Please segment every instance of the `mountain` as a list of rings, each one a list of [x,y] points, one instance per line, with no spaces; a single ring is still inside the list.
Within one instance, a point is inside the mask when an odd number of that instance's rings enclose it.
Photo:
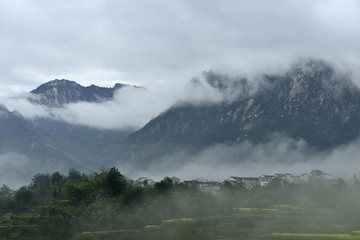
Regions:
[[[10,112],[5,106],[0,104],[0,182],[12,185],[18,185],[29,180],[34,174],[42,172],[67,171],[72,168],[80,170],[83,172],[90,172],[98,170],[102,167],[106,167],[110,157],[122,142],[131,132],[130,130],[108,130],[96,129],[85,126],[75,125],[61,121],[46,118],[26,119],[17,111]]]
[[[112,144],[119,144],[125,136],[121,135],[119,139],[114,137],[119,137],[118,132],[110,133],[106,131],[88,129],[85,127],[68,125],[65,123],[55,123],[50,120],[44,120],[46,124],[36,120],[34,122],[24,118],[19,112],[15,111],[11,112],[5,106],[0,104],[0,182],[13,186],[19,186],[25,182],[27,182],[37,173],[60,171],[66,171],[71,168],[78,169],[84,172],[88,172],[97,170],[101,167],[105,166],[104,162],[108,154],[106,151],[112,149]],[[50,129],[56,126],[57,131],[51,133]],[[65,126],[60,129],[59,126]],[[107,146],[103,145],[110,144]]]
[[[50,153],[52,148],[52,143],[43,138],[34,132],[31,127],[22,116],[18,111],[10,112],[4,105],[0,105],[0,152],[11,152],[13,151],[37,157],[41,155],[39,151],[42,147],[45,153]],[[45,157],[41,160],[46,160],[50,155]]]
[[[96,170],[104,166],[110,152],[113,152],[132,131],[127,129],[123,130],[109,130],[93,128],[87,126],[69,123],[64,121],[38,117],[32,120],[28,120],[28,124],[31,125],[36,132],[50,139],[55,144],[57,149],[60,149],[73,159],[82,165],[81,168],[86,168],[92,170]],[[93,85],[84,87],[73,81],[56,79],[43,84],[31,91],[32,96],[28,99],[33,103],[45,105],[50,108],[57,108],[61,107],[65,104],[80,102],[102,102],[112,100],[116,91],[124,87],[142,88],[118,83],[111,88],[101,87]]]
[[[120,89],[124,87],[129,87],[140,88],[138,87],[119,83],[115,84],[112,88],[101,87],[94,85],[84,87],[77,83],[76,82],[63,79],[61,80],[56,79],[41,85],[37,88],[31,91],[31,96],[29,100],[34,103],[45,105],[49,107],[60,107],[64,105],[64,104],[80,102],[102,102],[111,100],[114,96],[115,91]]]
[[[204,77],[209,85],[220,90],[238,88],[238,96],[230,101],[226,100],[215,104],[207,103],[196,105],[189,103],[177,104],[152,120],[141,129],[130,135],[122,145],[120,154],[125,161],[129,161],[135,164],[146,164],[161,158],[165,155],[184,150],[194,152],[219,144],[237,144],[246,140],[255,143],[268,141],[275,134],[280,133],[294,139],[303,139],[311,146],[320,150],[333,148],[358,138],[360,127],[360,89],[350,81],[347,75],[339,73],[330,63],[320,60],[308,59],[294,64],[286,73],[277,75],[264,75],[258,85],[252,85],[247,81],[212,72],[205,72]]]
[[[29,121],[35,130],[39,133],[49,138],[55,144],[58,149],[62,149],[64,151],[79,163],[81,163],[81,169],[95,171],[102,167],[105,167],[107,161],[110,154],[115,151],[118,147],[129,134],[133,132],[132,130],[120,130],[112,129],[114,130],[92,128],[84,125],[77,125],[58,120],[46,118],[37,118]],[[76,165],[71,167],[76,168]]]
[[[86,172],[96,171],[102,167],[107,167],[106,163],[109,162],[109,158],[122,142],[133,130],[108,130],[92,128],[86,126],[73,124],[59,120],[55,120],[49,117],[39,117],[32,119],[26,119],[17,111],[10,112],[4,105],[0,105],[0,182],[9,182],[29,179],[36,173],[42,172],[65,171],[71,168],[77,169]],[[93,85],[87,87],[83,87],[75,82],[66,80],[55,80],[44,84],[32,91],[29,100],[34,103],[47,105],[49,109],[61,107],[65,104],[83,101],[92,102],[101,102],[111,100],[114,96],[115,91],[126,86],[131,87],[123,84],[117,84],[112,88],[106,88]]]
[[[35,168],[39,171],[44,170],[50,171],[57,168],[59,165],[79,167],[79,164],[72,159],[68,154],[59,150],[51,139],[37,132],[29,122],[17,111],[10,112],[4,105],[0,105],[0,156],[11,154],[20,155],[25,157],[31,162],[31,166]]]

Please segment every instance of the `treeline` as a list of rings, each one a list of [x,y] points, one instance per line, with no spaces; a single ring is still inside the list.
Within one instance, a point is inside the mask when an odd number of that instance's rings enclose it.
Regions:
[[[165,178],[151,186],[140,186],[128,179],[115,168],[89,174],[84,174],[76,170],[70,170],[66,176],[57,172],[50,174],[36,174],[29,185],[20,187],[17,191],[13,191],[4,185],[0,188],[0,212],[3,216],[11,214],[11,220],[8,220],[8,231],[17,231],[28,236],[33,236],[35,240],[41,238],[48,239],[51,235],[51,239],[67,239],[75,233],[85,231],[129,229],[140,228],[147,224],[156,224],[165,219],[186,215],[201,216],[213,213],[215,209],[209,204],[213,202],[212,194],[203,193],[194,186],[190,186],[183,184],[174,184],[170,178]],[[10,225],[15,222],[19,225],[23,225],[23,229],[13,229]],[[34,226],[28,230],[28,225]],[[208,208],[204,207],[208,201]]]
[[[15,234],[20,238],[25,235],[29,239],[68,239],[76,233],[88,231],[105,231],[127,229],[142,229],[147,225],[156,225],[167,219],[182,218],[201,218],[221,214],[228,214],[237,208],[268,208],[275,205],[288,204],[310,209],[311,215],[326,208],[327,221],[332,221],[336,224],[346,224],[351,228],[360,228],[360,187],[356,184],[346,184],[342,181],[330,185],[320,181],[298,184],[284,183],[280,184],[275,183],[263,188],[256,189],[249,191],[241,185],[223,184],[217,193],[202,192],[196,185],[180,183],[173,183],[170,178],[164,178],[153,186],[139,185],[123,176],[118,169],[113,168],[90,174],[84,174],[75,170],[70,170],[66,176],[57,172],[50,174],[38,174],[34,176],[30,184],[13,191],[4,185],[0,189],[0,211],[1,215],[0,236]]]

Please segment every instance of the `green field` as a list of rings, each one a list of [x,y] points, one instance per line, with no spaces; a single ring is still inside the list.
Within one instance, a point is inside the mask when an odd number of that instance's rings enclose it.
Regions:
[[[158,225],[147,225],[142,229],[138,230],[116,231],[104,231],[77,233],[73,240],[125,239],[185,239],[189,240],[196,239],[225,239],[229,240],[236,239],[345,239],[360,239],[359,232],[355,231],[351,232],[345,227],[328,224],[321,215],[315,217],[306,215],[308,214],[307,209],[302,209],[296,206],[291,206],[276,206],[264,209],[260,208],[244,208],[232,209],[231,213],[226,213],[215,216],[210,216],[206,218],[179,218],[166,220]]]

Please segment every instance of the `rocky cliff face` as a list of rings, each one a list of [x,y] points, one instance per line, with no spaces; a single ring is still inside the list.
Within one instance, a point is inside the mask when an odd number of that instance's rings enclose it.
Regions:
[[[32,97],[28,98],[33,102],[51,107],[60,107],[64,105],[64,104],[80,102],[82,101],[89,102],[102,102],[107,101],[113,99],[115,91],[128,85],[117,83],[111,88],[101,87],[93,85],[86,87],[84,87],[77,83],[73,81],[65,80],[59,80],[57,79],[41,85],[37,88],[31,91]]]
[[[305,60],[294,65],[287,73],[280,75],[265,75],[254,93],[244,92],[244,80],[234,80],[242,84],[229,83],[232,88],[241,87],[238,97],[231,101],[226,101],[216,104],[193,105],[189,104],[175,106],[155,118],[141,129],[128,137],[122,147],[122,151],[129,154],[124,158],[144,161],[154,158],[178,149],[189,149],[194,152],[216,144],[234,144],[247,140],[254,142],[267,141],[272,134],[281,133],[295,139],[303,139],[315,148],[328,149],[348,142],[355,139],[359,136],[360,124],[360,90],[344,75],[339,74],[329,63],[321,60]],[[207,73],[206,78],[215,87],[229,86],[228,79],[213,73]]]

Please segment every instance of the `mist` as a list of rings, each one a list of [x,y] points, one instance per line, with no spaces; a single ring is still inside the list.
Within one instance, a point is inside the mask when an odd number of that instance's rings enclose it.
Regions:
[[[60,120],[73,124],[78,124],[101,129],[118,129],[135,130],[139,129],[152,119],[176,104],[183,104],[187,103],[195,105],[199,105],[209,103],[214,104],[222,102],[229,102],[240,97],[255,93],[259,85],[263,80],[264,75],[281,75],[290,69],[293,64],[303,61],[309,58],[296,58],[296,60],[288,62],[285,64],[278,63],[274,64],[272,68],[254,69],[241,71],[242,68],[236,70],[229,68],[214,68],[209,70],[196,73],[190,78],[185,81],[170,81],[158,80],[146,85],[142,88],[124,87],[116,91],[113,99],[109,101],[98,103],[82,102],[67,104],[60,108],[49,108],[45,106],[34,104],[27,100],[28,97],[35,97],[28,93],[24,93],[11,96],[8,95],[0,97],[0,101],[10,109],[19,111],[25,118],[34,119],[38,117]],[[360,86],[360,75],[358,64],[354,62],[337,60],[329,62],[341,79],[351,80],[355,85]],[[240,89],[229,85],[226,89],[220,89],[213,86],[207,81],[206,76],[209,73],[213,73],[218,74],[230,82],[243,80],[247,82],[247,89]]]
[[[272,175],[278,173],[289,173],[295,175],[299,175],[310,172],[317,169],[329,173],[335,177],[350,178],[355,174],[360,175],[360,164],[358,157],[360,153],[360,141],[357,140],[345,145],[343,145],[331,150],[318,150],[310,146],[304,140],[295,140],[279,134],[275,134],[268,142],[255,144],[247,141],[233,145],[217,145],[206,149],[195,155],[191,154],[184,150],[170,155],[164,156],[159,164],[150,166],[146,171],[138,171],[132,168],[132,166],[124,164],[119,166],[133,178],[137,178],[143,176],[151,177],[158,180],[166,176],[175,176],[183,180],[204,179],[222,182],[231,176],[250,177],[257,177],[263,174]]]
[[[37,173],[42,170],[35,168],[34,167],[32,162],[26,155],[18,153],[8,153],[0,155],[0,185],[4,184],[8,186],[13,189],[16,189],[24,185],[29,183],[33,175]]]
[[[0,101],[11,111],[17,110],[26,118],[30,119],[43,118],[50,118],[67,122],[73,124],[78,124],[101,129],[139,129],[152,119],[175,104],[179,103],[183,104],[188,103],[197,105],[205,103],[218,103],[235,97],[239,93],[228,91],[224,92],[210,85],[206,80],[203,74],[199,74],[185,84],[181,83],[175,84],[168,82],[157,82],[144,88],[124,87],[116,91],[112,100],[100,103],[88,102],[82,102],[66,104],[60,108],[50,108],[46,106],[33,103],[27,99],[35,97],[29,93],[25,93],[13,96],[0,97]]]

